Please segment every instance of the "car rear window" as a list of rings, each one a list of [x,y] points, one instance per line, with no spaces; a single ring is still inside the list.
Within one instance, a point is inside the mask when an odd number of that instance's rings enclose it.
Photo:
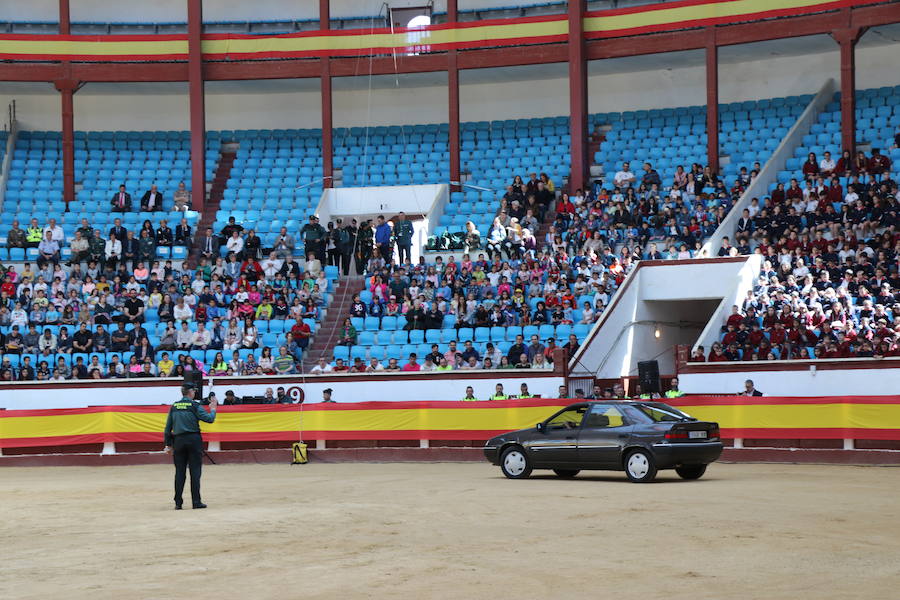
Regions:
[[[638,405],[636,408],[655,422],[662,422],[679,421],[691,419],[690,416],[674,408],[667,405]]]

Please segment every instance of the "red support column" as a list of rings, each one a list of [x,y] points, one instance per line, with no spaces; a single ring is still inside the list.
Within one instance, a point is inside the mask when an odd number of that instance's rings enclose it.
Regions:
[[[707,29],[706,58],[707,126],[708,147],[707,152],[707,163],[713,173],[717,173],[719,169],[719,115],[718,74],[718,50],[717,46],[715,28],[711,27]]]
[[[449,143],[450,181],[461,182],[460,130],[460,111],[458,59],[456,50],[451,48],[448,52],[448,120],[449,126],[448,139]],[[447,0],[447,22],[451,24],[456,23],[458,16],[458,0]],[[460,186],[451,186],[452,190],[457,191]]]
[[[73,96],[79,84],[69,79],[53,82],[60,93],[61,101],[62,158],[63,174],[63,199],[67,204],[75,199],[74,148],[74,105]],[[70,11],[69,0],[59,0],[59,33],[63,35],[70,35]],[[69,61],[65,61],[62,66],[67,73],[71,73]]]
[[[70,9],[69,0],[59,0],[59,33],[62,35],[70,35]]]
[[[320,59],[322,68],[320,80],[321,86],[322,147],[324,187],[333,187],[333,113],[332,86],[330,60],[326,55]],[[319,0],[319,8],[320,30],[325,31],[330,30],[330,9],[329,0]]]
[[[855,155],[856,122],[855,115],[855,46],[861,36],[865,32],[865,28],[857,27],[848,27],[844,29],[835,30],[832,34],[833,38],[838,42],[840,49],[840,66],[841,76],[840,80],[841,94],[841,142],[842,150],[850,150],[851,156]]]
[[[61,101],[62,157],[63,173],[63,198],[67,204],[75,200],[74,148],[74,107],[73,96],[80,83],[67,79],[53,82],[56,88],[60,93]]]
[[[585,0],[568,0],[568,59],[570,103],[570,145],[571,163],[569,183],[569,191],[573,193],[577,189],[585,187],[587,169],[588,165],[587,145],[587,65],[582,20],[585,9]]]
[[[188,0],[188,69],[190,120],[192,187],[192,206],[194,210],[203,211],[206,195],[205,168],[205,101],[201,42],[202,34],[202,0]]]

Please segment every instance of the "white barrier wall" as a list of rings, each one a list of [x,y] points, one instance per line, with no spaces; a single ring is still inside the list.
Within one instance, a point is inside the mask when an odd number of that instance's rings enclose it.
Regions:
[[[825,370],[813,365],[804,370],[776,371],[755,371],[753,363],[746,363],[746,370],[715,373],[679,373],[679,386],[682,391],[691,394],[734,394],[743,390],[746,378],[753,380],[756,388],[767,396],[833,396],[848,395],[859,396],[896,395],[900,385],[900,360],[895,360],[897,368],[885,369],[859,369]]]
[[[338,402],[385,401],[456,401],[464,398],[466,386],[473,385],[477,399],[485,400],[494,392],[495,384],[502,383],[507,394],[518,394],[521,383],[527,383],[532,394],[548,397],[557,397],[559,387],[564,381],[562,377],[550,374],[535,376],[527,372],[514,375],[509,372],[497,372],[497,378],[471,378],[460,372],[459,377],[426,379],[409,377],[401,374],[383,376],[382,380],[350,376],[298,378],[294,376],[247,380],[236,378],[214,382],[213,389],[221,403],[227,390],[233,390],[237,396],[262,396],[269,386],[275,391],[278,386],[301,388],[307,402],[321,402],[323,389],[333,388],[333,399]],[[179,381],[171,380],[169,385],[152,382],[150,386],[135,383],[124,383],[115,388],[115,382],[107,381],[100,386],[86,381],[73,385],[59,384],[18,384],[6,387],[0,393],[0,409],[28,409],[73,408],[108,405],[155,405],[171,403],[179,397]]]

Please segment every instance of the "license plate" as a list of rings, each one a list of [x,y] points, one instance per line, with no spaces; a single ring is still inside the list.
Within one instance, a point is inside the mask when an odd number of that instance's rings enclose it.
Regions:
[[[689,439],[707,438],[707,432],[705,431],[689,431]]]

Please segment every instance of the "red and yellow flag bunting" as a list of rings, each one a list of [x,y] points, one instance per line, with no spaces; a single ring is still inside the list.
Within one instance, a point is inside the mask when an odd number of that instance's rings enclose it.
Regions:
[[[415,30],[379,28],[306,32],[278,35],[207,34],[203,36],[202,49],[205,60],[253,60],[257,59],[361,56],[393,52],[434,52],[447,50],[543,44],[561,42],[568,40],[568,20],[565,14],[547,16],[485,20],[432,26]],[[879,0],[685,0],[676,2],[585,13],[583,20],[583,33],[588,38],[608,38],[718,24],[792,16],[879,2]],[[97,62],[122,61],[134,62],[187,61],[188,46],[187,35],[106,35],[102,36],[8,34],[0,36],[0,60],[45,61],[63,60]]]
[[[220,407],[215,424],[203,424],[204,438],[215,441],[271,441],[300,439],[311,440],[483,440],[499,433],[533,426],[572,401],[568,400],[532,399],[491,402],[378,402],[304,405],[302,413],[297,405],[257,405]],[[724,438],[771,439],[841,439],[900,440],[900,396],[880,397],[764,398],[728,397],[694,397],[674,399],[667,401],[696,418],[719,422]],[[0,411],[0,447],[52,446],[108,442],[161,442],[168,406],[140,407],[114,406],[73,409]]]

